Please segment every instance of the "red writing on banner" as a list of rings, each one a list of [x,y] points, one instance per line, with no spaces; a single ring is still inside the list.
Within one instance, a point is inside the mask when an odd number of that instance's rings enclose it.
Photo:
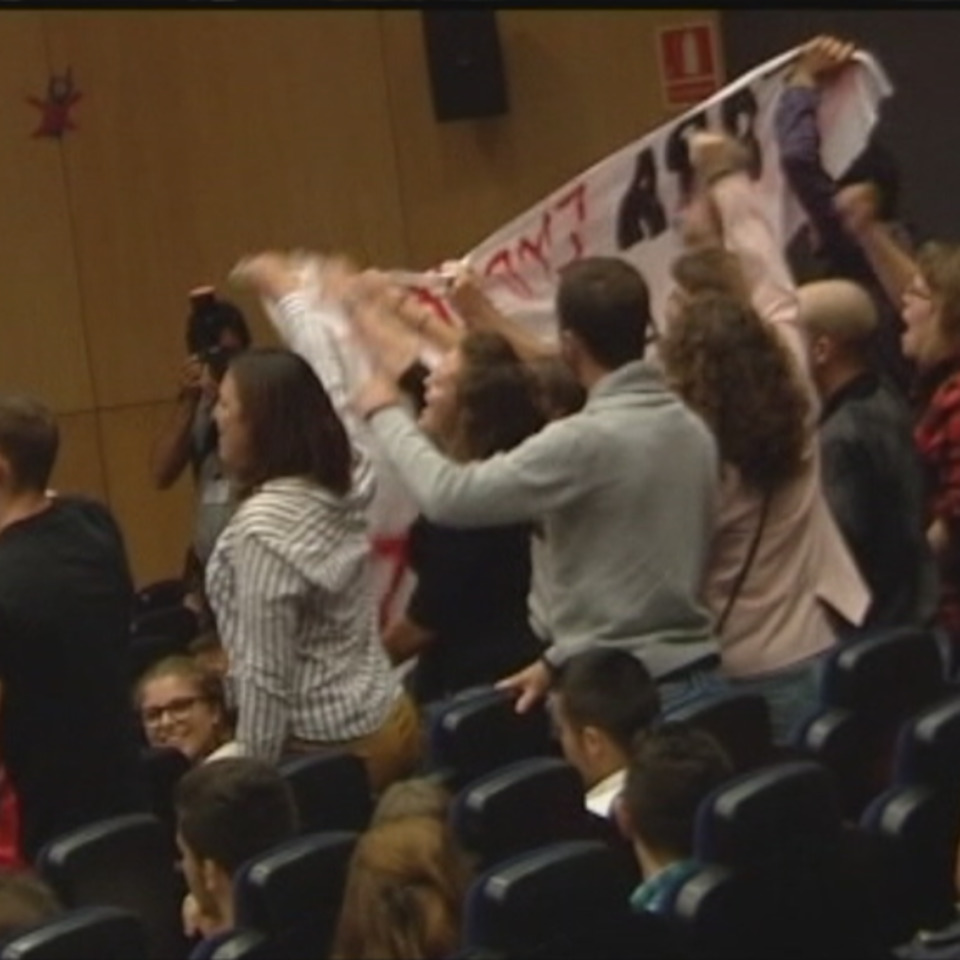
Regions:
[[[547,277],[553,277],[565,266],[583,256],[585,247],[583,228],[587,218],[587,185],[581,180],[541,212],[538,226],[506,247],[495,252],[481,269],[481,275],[488,277],[500,277],[518,297],[528,298],[535,294],[528,279],[531,269],[541,270]]]
[[[444,322],[452,325],[454,321],[453,316],[446,302],[443,297],[424,287],[412,287],[411,291],[417,298],[421,305],[430,309],[438,318]]]

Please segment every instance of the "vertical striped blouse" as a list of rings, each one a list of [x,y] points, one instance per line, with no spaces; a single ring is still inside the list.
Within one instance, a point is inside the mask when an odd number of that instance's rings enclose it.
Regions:
[[[342,499],[306,479],[289,477],[270,480],[242,503],[217,543],[206,572],[209,598],[229,660],[228,691],[238,711],[237,737],[249,755],[277,760],[288,737],[317,742],[338,742],[367,735],[382,725],[400,692],[379,639],[366,511],[370,482],[360,482]]]

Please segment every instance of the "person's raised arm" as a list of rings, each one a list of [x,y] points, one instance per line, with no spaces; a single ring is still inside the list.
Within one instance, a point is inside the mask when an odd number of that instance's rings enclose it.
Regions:
[[[859,245],[892,303],[900,304],[906,290],[917,271],[915,259],[902,245],[888,226],[879,220],[875,195],[867,186],[854,186],[846,189],[838,203],[838,208],[846,228]]]
[[[717,212],[725,247],[738,258],[754,309],[764,319],[777,326],[789,346],[806,371],[807,363],[803,337],[798,325],[798,300],[797,291],[783,252],[774,234],[755,187],[747,173],[747,156],[740,144],[726,134],[703,131],[694,133],[690,138],[691,158],[702,188],[707,190]]]
[[[360,388],[354,402],[359,414],[367,420],[402,481],[425,516],[433,522],[460,527],[480,527],[529,521],[570,503],[600,479],[591,474],[590,434],[570,426],[570,420],[554,422],[507,453],[500,453],[482,461],[459,465],[442,455],[400,406],[400,392],[391,379],[379,371]]]
[[[191,356],[182,366],[180,387],[173,411],[155,438],[151,451],[150,468],[153,481],[157,489],[164,490],[173,485],[191,460],[192,430],[195,416],[202,397],[203,366],[199,358]]]
[[[818,248],[835,264],[855,258],[862,263],[863,256],[854,239],[847,233],[835,204],[838,191],[837,184],[822,165],[818,112],[823,90],[854,63],[855,45],[827,36],[819,36],[807,43],[787,78],[776,111],[774,121],[781,166],[787,181],[814,228]]]
[[[531,332],[499,311],[480,287],[474,274],[467,269],[460,269],[453,279],[449,294],[451,302],[469,329],[489,331],[500,334],[509,342],[522,360],[527,361],[557,355],[557,349],[545,343]]]
[[[349,376],[343,364],[341,347],[328,322],[315,309],[302,289],[297,268],[289,256],[274,252],[267,252],[240,261],[229,276],[234,283],[248,287],[274,307],[268,314],[278,334],[289,349],[298,354],[312,367],[329,395],[332,405],[343,422],[355,451],[354,483],[361,497],[372,497],[376,482],[365,440],[366,433],[350,402]],[[329,311],[346,311],[340,299],[358,272],[346,258],[329,258],[322,279]]]

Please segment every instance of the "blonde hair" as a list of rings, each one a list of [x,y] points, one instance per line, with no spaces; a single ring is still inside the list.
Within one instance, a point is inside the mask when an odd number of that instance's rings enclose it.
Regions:
[[[445,824],[434,817],[420,816],[392,820],[372,827],[361,837],[351,859],[340,918],[331,953],[332,960],[362,960],[371,956],[388,960],[440,960],[451,955],[459,945],[462,905],[471,874]]]
[[[938,302],[939,310],[939,324],[943,339],[954,345],[960,340],[960,243],[928,242],[920,248],[916,259],[917,269]]]
[[[451,800],[450,792],[438,783],[425,777],[415,777],[394,783],[381,795],[373,814],[371,825],[376,826],[382,823],[413,817],[431,817],[445,823]]]

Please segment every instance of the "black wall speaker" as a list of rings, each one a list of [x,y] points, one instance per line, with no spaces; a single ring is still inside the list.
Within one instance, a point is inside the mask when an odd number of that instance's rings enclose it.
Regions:
[[[508,104],[505,74],[495,9],[444,10],[439,6],[421,10],[422,23],[434,112],[440,122],[498,116],[507,112]]]

